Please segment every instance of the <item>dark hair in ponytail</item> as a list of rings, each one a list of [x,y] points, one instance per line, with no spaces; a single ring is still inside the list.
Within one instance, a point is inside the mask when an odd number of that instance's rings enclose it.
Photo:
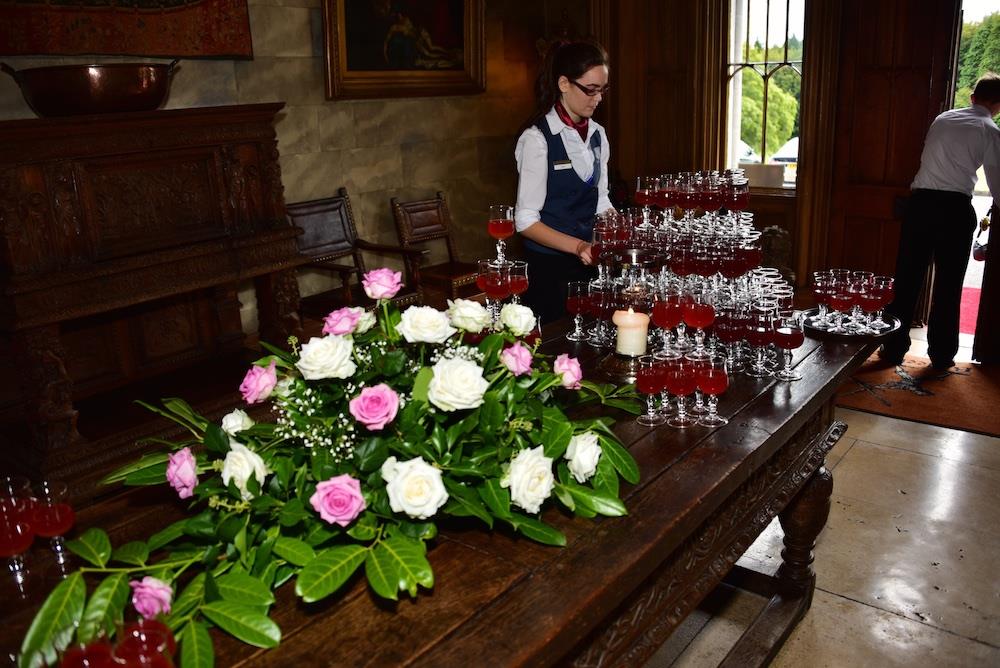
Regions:
[[[561,76],[565,76],[572,81],[577,80],[595,66],[609,66],[609,57],[604,48],[597,41],[584,40],[571,42],[565,41],[556,41],[549,49],[544,59],[535,84],[536,106],[532,114],[522,127],[518,134],[536,123],[545,116],[560,97],[558,82]]]

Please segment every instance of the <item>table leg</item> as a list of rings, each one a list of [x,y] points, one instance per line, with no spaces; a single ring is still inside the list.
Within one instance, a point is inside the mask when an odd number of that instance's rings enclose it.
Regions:
[[[832,475],[824,466],[820,466],[795,497],[779,515],[779,520],[784,533],[784,548],[781,553],[783,561],[776,574],[780,590],[787,595],[806,595],[806,608],[810,606],[815,582],[815,574],[812,567],[814,559],[813,550],[818,536],[825,525],[829,515],[833,485]]]

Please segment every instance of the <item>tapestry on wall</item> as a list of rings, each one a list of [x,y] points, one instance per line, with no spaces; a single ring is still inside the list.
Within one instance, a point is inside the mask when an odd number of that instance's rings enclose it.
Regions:
[[[253,57],[247,0],[0,0],[0,55],[118,55],[191,57],[204,56],[246,58]]]

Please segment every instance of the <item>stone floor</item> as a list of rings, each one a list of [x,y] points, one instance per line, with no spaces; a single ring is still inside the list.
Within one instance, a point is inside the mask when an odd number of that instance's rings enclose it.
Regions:
[[[781,667],[901,666],[939,668],[950,666],[1000,666],[1000,578],[996,577],[1000,546],[1000,438],[991,437],[843,409],[837,413],[850,429],[826,460],[835,480],[830,518],[816,548],[817,588],[813,604],[771,665]],[[755,595],[720,589],[661,648],[646,668],[716,666],[765,602]],[[772,574],[780,560],[782,531],[775,521],[743,557],[740,564]]]

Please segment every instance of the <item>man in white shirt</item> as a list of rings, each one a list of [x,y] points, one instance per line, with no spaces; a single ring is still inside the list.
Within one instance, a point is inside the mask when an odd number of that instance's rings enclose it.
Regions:
[[[1000,198],[1000,130],[991,118],[1000,112],[1000,76],[989,72],[977,81],[972,94],[970,107],[946,111],[935,118],[925,138],[920,168],[911,185],[911,194],[904,219],[896,262],[895,297],[886,310],[900,318],[903,326],[886,341],[879,355],[884,359],[899,364],[910,345],[909,329],[927,268],[933,260],[935,271],[931,310],[928,322],[928,354],[935,369],[947,369],[953,365],[959,342],[959,322],[962,287],[976,223],[976,216],[971,201],[979,167],[983,166],[995,209]]]

